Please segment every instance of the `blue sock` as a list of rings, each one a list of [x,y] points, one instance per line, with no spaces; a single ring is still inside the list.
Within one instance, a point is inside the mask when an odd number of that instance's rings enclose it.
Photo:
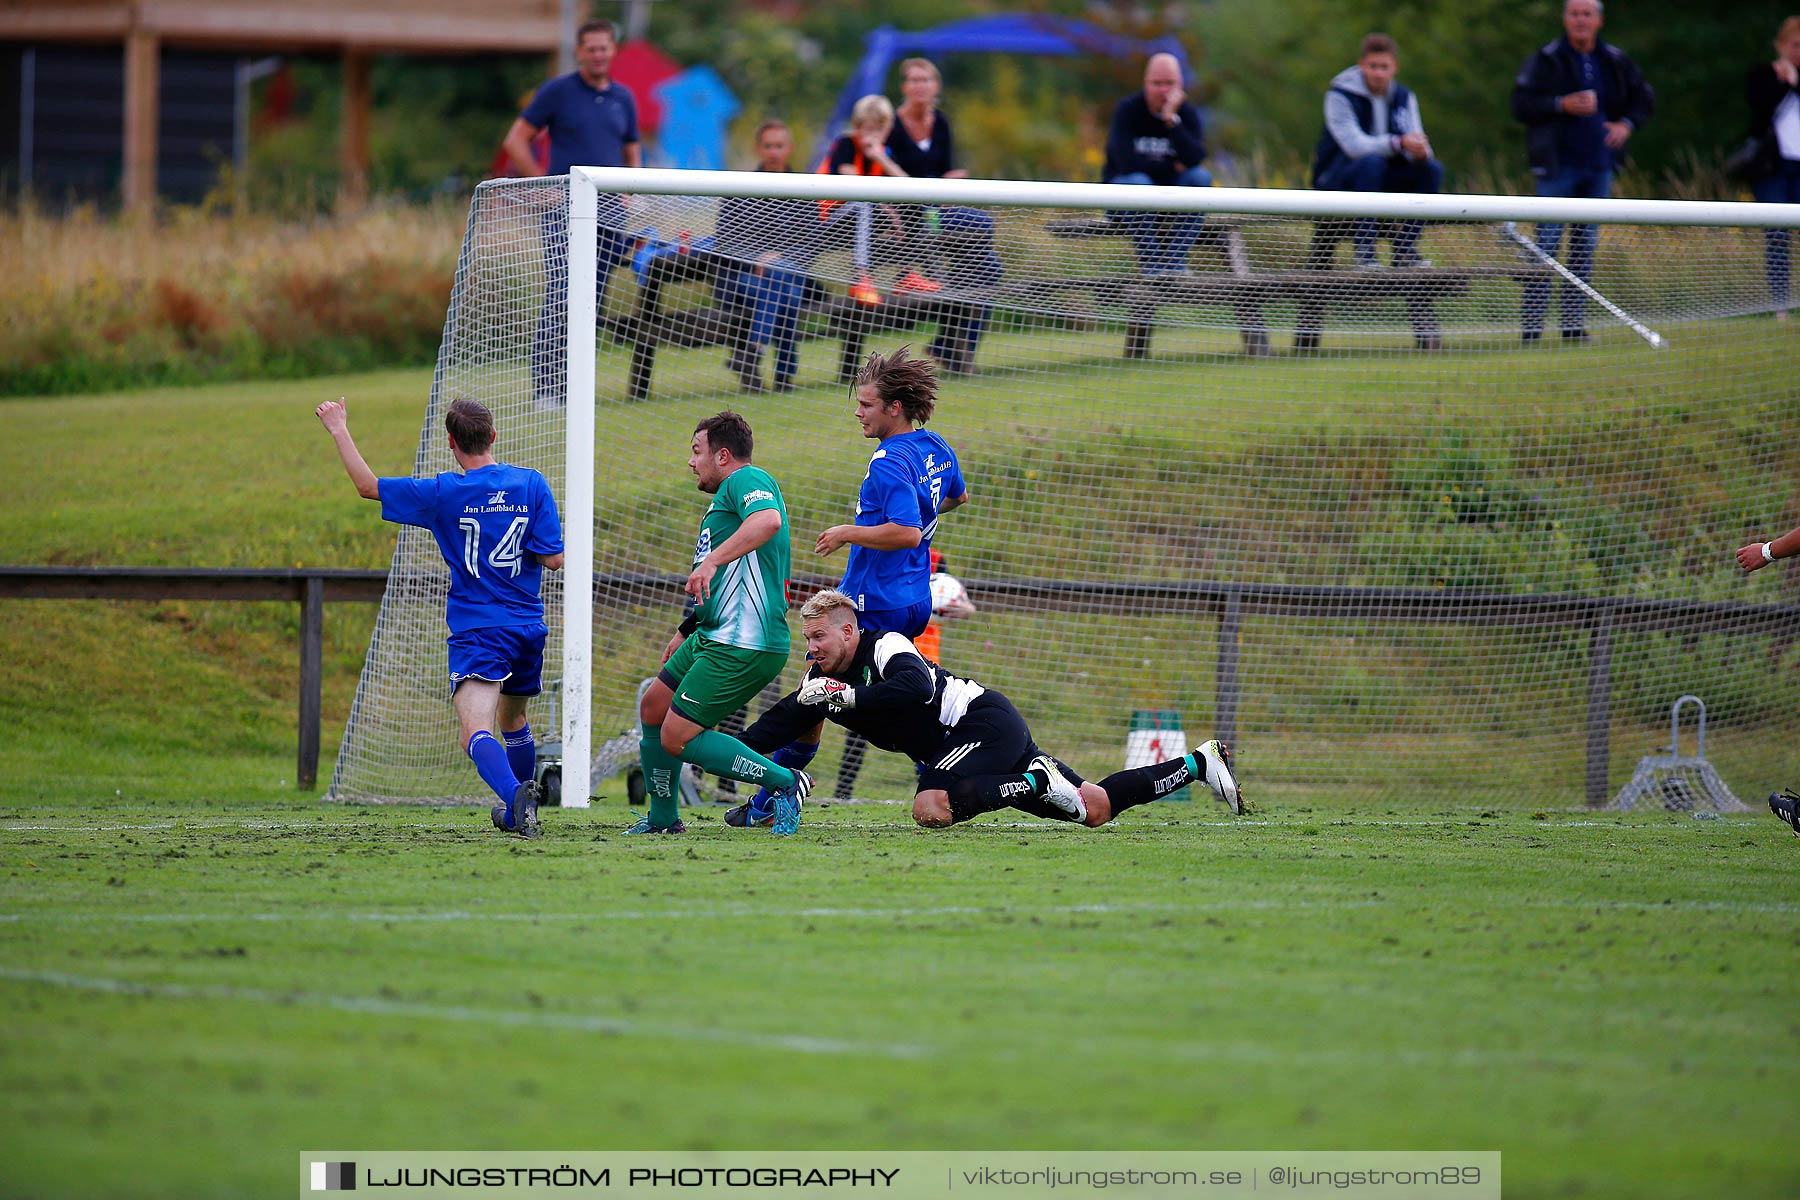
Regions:
[[[518,730],[501,733],[512,772],[521,781],[535,778],[535,746],[531,727],[527,724]]]
[[[520,782],[511,769],[505,748],[490,732],[483,730],[476,733],[469,741],[466,750],[482,778],[506,807],[508,823],[513,819],[512,800]]]
[[[795,741],[779,748],[768,757],[778,765],[795,770],[804,768],[813,760],[819,748],[818,743],[807,743]],[[772,793],[765,786],[750,801],[750,810],[760,816],[772,811]]]

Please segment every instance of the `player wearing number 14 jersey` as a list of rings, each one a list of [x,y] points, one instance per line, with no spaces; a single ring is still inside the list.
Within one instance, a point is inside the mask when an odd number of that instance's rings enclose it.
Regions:
[[[341,461],[361,497],[380,501],[384,520],[429,529],[451,573],[447,606],[449,678],[464,749],[500,802],[490,810],[495,826],[528,838],[538,836],[535,748],[526,715],[526,699],[540,692],[546,629],[540,590],[543,569],[561,570],[564,556],[559,514],[546,480],[536,471],[499,462],[492,453],[497,431],[490,410],[470,399],[452,401],[445,419],[451,453],[461,470],[429,478],[375,477],[349,435],[343,402],[322,403],[315,412],[337,445]]]

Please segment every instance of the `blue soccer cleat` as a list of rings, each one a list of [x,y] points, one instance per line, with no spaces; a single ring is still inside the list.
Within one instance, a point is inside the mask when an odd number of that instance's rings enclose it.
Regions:
[[[813,785],[812,778],[804,771],[794,770],[795,783],[774,793],[773,819],[770,826],[771,832],[779,836],[790,836],[799,829],[801,808]]]

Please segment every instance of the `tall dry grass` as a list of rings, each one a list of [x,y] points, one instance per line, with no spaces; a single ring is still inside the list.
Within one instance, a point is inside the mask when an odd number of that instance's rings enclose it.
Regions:
[[[465,219],[460,205],[381,207],[352,216],[296,221],[210,209],[175,209],[148,219],[79,210],[53,216],[29,207],[0,214],[0,395],[57,393],[153,383],[294,375],[431,361],[440,335]]]

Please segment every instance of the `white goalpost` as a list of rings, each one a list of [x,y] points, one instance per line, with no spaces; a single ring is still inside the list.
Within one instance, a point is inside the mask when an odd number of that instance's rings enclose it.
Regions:
[[[566,807],[584,807],[630,756],[636,689],[674,625],[701,499],[681,468],[694,420],[725,408],[744,410],[789,501],[797,593],[834,581],[843,563],[809,554],[816,530],[843,519],[870,451],[849,419],[843,381],[861,354],[907,344],[936,356],[943,375],[936,428],[959,449],[975,503],[943,521],[938,541],[980,612],[944,632],[945,663],[1001,687],[1076,764],[1120,756],[1133,712],[1178,710],[1186,728],[1231,735],[1265,798],[1361,801],[1401,792],[1500,803],[1596,802],[1608,796],[1675,695],[1704,694],[1726,776],[1769,766],[1758,736],[1796,731],[1800,671],[1746,667],[1792,660],[1800,608],[1769,571],[1746,583],[1729,563],[1738,540],[1800,516],[1791,467],[1800,424],[1792,326],[1779,324],[1774,232],[1800,228],[1800,206],[1488,196],[1437,196],[580,168],[565,180],[490,182],[477,190],[416,468],[433,471],[444,404],[466,393],[496,409],[503,459],[545,470],[563,506],[567,565],[548,583]],[[339,799],[474,800],[480,785],[440,731],[441,571],[404,531],[331,789]],[[872,759],[858,788],[904,790],[904,773]],[[1592,263],[1574,255],[1576,225],[1600,227]],[[848,298],[859,278],[874,283],[879,304]]]
[[[598,235],[597,194],[592,181],[572,177],[570,190],[568,323],[566,341],[568,347],[564,533],[565,542],[564,595],[592,595],[594,546],[595,419],[594,414],[597,240]],[[565,763],[584,764],[592,760],[592,622],[583,606],[564,604],[561,733]],[[560,800],[567,807],[588,807],[590,791],[587,787],[564,788]]]

